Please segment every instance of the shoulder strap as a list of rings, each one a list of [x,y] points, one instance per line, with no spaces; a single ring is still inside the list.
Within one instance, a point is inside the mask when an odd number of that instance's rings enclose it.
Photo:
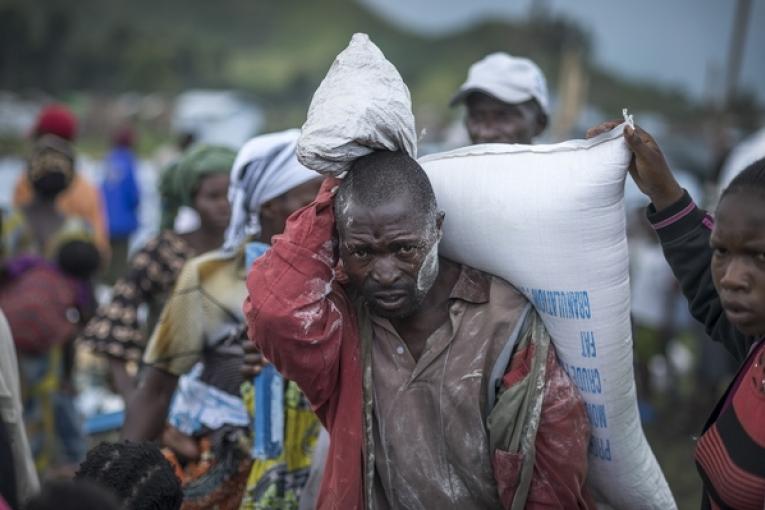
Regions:
[[[528,326],[529,311],[531,310],[531,304],[527,303],[521,313],[513,329],[493,366],[488,381],[486,406],[485,413],[487,417],[496,404],[496,397],[501,385],[502,380],[521,332]]]
[[[373,390],[372,351],[373,332],[368,308],[361,298],[355,301],[361,348],[362,365],[363,427],[362,453],[363,457],[363,481],[365,510],[374,510],[374,499],[373,495],[375,460],[374,452],[375,450],[373,428]]]
[[[493,455],[496,450],[519,455],[522,461],[510,508],[516,510],[525,508],[526,499],[530,488],[536,454],[535,449],[535,440],[539,425],[544,393],[547,360],[550,342],[550,338],[538,313],[528,313],[516,341],[519,347],[533,348],[528,373],[518,382],[498,393],[493,407],[487,418],[487,426],[490,449]]]

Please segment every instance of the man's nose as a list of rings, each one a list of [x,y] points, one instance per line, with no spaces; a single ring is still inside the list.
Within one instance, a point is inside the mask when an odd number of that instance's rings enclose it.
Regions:
[[[400,278],[401,272],[398,268],[393,256],[388,256],[384,257],[381,257],[376,260],[373,268],[372,275],[373,279],[382,286],[392,286]]]
[[[734,291],[745,291],[749,289],[750,277],[750,271],[747,263],[739,258],[733,257],[725,267],[720,282],[721,287],[727,290]]]

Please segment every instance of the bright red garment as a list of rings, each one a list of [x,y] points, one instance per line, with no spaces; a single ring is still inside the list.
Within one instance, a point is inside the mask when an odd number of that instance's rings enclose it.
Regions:
[[[352,304],[339,284],[334,279],[334,259],[332,241],[334,222],[331,194],[325,182],[315,202],[297,212],[289,219],[284,234],[275,238],[271,249],[254,264],[247,280],[249,295],[244,304],[244,310],[252,339],[283,376],[297,382],[330,434],[331,442],[317,505],[318,509],[363,509],[362,426],[362,392],[361,363],[356,316]],[[324,298],[330,289],[329,299]]]

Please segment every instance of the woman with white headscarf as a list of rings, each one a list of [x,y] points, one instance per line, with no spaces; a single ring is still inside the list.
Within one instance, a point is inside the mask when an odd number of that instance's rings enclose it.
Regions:
[[[320,184],[319,176],[298,163],[295,157],[296,130],[255,137],[241,149],[232,168],[229,195],[232,213],[222,249],[191,259],[183,269],[144,355],[145,375],[134,397],[129,401],[123,436],[130,440],[154,440],[160,436],[180,376],[194,371],[198,377],[184,378],[175,397],[170,418],[171,425],[196,439],[189,448],[168,457],[177,464],[184,486],[184,509],[209,508],[238,508],[253,465],[246,445],[250,419],[240,395],[240,387],[244,381],[240,371],[245,325],[242,313],[242,303],[246,294],[245,281],[244,246],[248,241],[265,249],[272,236],[281,232],[288,216],[295,210],[312,201]],[[262,507],[279,508],[298,497],[310,464],[310,454],[303,465],[293,466],[294,455],[287,455],[290,446],[285,444],[284,452],[289,458],[267,464],[256,463],[255,481],[267,480],[259,484],[256,498],[270,501]],[[285,387],[285,443],[299,439],[301,450],[314,443],[318,432],[318,424],[301,395],[295,395],[288,383]]]

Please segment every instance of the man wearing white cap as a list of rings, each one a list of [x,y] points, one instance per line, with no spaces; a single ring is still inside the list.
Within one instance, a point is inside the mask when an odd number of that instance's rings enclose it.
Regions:
[[[467,78],[451,101],[452,106],[461,103],[466,104],[467,112],[465,124],[472,142],[476,144],[481,143],[514,143],[531,144],[533,138],[541,134],[548,124],[549,105],[546,81],[539,67],[529,59],[517,57],[501,52],[496,52],[485,57],[471,66]]]

